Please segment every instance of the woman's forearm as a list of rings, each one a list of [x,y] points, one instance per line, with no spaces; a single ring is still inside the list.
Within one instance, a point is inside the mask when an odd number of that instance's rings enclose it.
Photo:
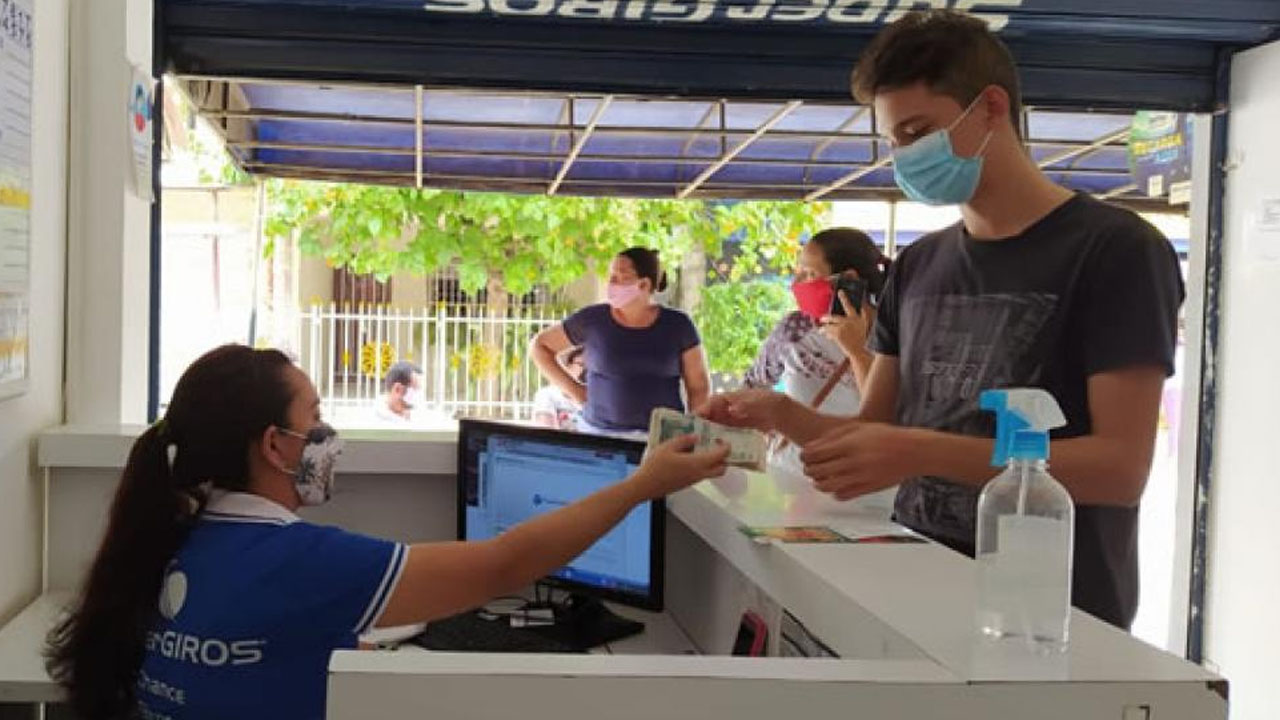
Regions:
[[[688,405],[691,410],[702,406],[710,399],[710,376],[705,356],[701,344],[686,351],[681,358],[681,373]]]
[[[710,397],[709,383],[702,385],[694,385],[686,384],[686,391],[688,402],[688,407],[692,409],[701,407],[706,404]]]
[[[569,397],[581,402],[585,399],[585,387],[569,374],[557,360],[555,351],[542,341],[540,337],[535,337],[530,346],[530,351],[533,361],[545,379],[557,387]]]
[[[577,502],[553,512],[538,516],[512,528],[494,540],[499,549],[499,594],[513,592],[571,561],[623,519],[631,509],[645,499],[638,490],[639,484],[630,478],[599,491]]]

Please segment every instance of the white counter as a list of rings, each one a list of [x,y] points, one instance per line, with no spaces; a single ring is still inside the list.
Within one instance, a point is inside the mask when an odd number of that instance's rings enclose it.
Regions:
[[[957,681],[927,662],[769,658],[479,655],[423,654],[402,658],[345,652],[336,654],[330,668],[328,719],[395,720],[430,718],[561,720],[568,718],[607,718],[611,720],[700,720],[730,718],[737,720],[820,719],[893,720],[1225,720],[1226,700],[1194,684],[1061,683],[1001,683],[973,685]]]
[[[824,525],[853,538],[876,535],[901,529],[876,517],[851,511],[821,495],[808,491],[786,492],[766,476],[756,475],[737,482],[706,483],[670,498],[670,511],[719,554],[790,611],[839,654],[854,653],[861,644],[856,628],[844,619],[863,612],[874,617],[957,678],[969,681],[1055,680],[1086,681],[1210,681],[1217,678],[1203,669],[1155,648],[1079,610],[1073,610],[1070,649],[1063,661],[1042,666],[1021,662],[1011,668],[982,652],[988,645],[975,637],[976,595],[976,565],[970,560],[938,544],[758,544],[741,533],[738,526]]]
[[[902,531],[885,520],[763,476],[739,474],[674,495],[668,503],[675,531],[668,534],[668,611],[705,652],[724,652],[725,628],[733,629],[741,609],[742,577],[793,615],[842,658],[735,658],[722,656],[614,658],[429,654],[402,658],[339,652],[331,663],[329,718],[480,717],[548,718],[604,716],[613,718],[696,717],[774,718],[791,714],[868,718],[974,720],[981,718],[1219,720],[1226,718],[1226,682],[1199,667],[1154,648],[1077,610],[1073,616],[1070,652],[1050,662],[998,655],[974,632],[975,570],[972,561],[936,544],[758,544],[740,532],[739,525],[826,525],[853,538]]]
[[[339,462],[339,471],[344,473],[453,475],[457,463],[456,450],[457,431],[448,430],[418,431],[388,430],[341,430],[344,450]],[[123,468],[134,440],[145,430],[144,426],[127,425],[123,426],[60,426],[41,433],[38,440],[38,464],[44,468],[90,468],[119,470]]]
[[[1056,664],[1008,662],[981,652],[973,628],[975,593],[972,561],[934,544],[760,545],[740,533],[739,525],[825,525],[851,536],[899,531],[884,520],[849,508],[796,485],[738,473],[675,495],[670,499],[667,544],[667,616],[650,625],[652,635],[686,636],[703,656],[542,656],[336,652],[331,665],[330,718],[477,717],[554,718],[596,716],[615,718],[700,717],[771,718],[796,713],[922,720],[1033,717],[1038,719],[1224,720],[1226,681],[1078,612],[1073,616],[1071,650]],[[0,700],[47,701],[57,693],[43,673],[38,650],[64,590],[73,586],[91,554],[130,443],[140,429],[59,428],[40,437],[39,458],[46,471],[50,592],[0,632]],[[453,537],[456,443],[452,433],[344,434],[348,441],[334,503],[310,518],[397,539],[426,540]],[[725,658],[743,608],[759,601],[787,610],[841,658]]]
[[[45,667],[42,651],[49,631],[61,616],[62,611],[73,597],[68,591],[43,595],[24,610],[0,630],[0,703],[37,703],[56,702],[62,695],[61,689],[51,681]]]
[[[385,431],[343,431],[344,451],[338,462],[334,501],[323,507],[303,509],[301,513],[306,519],[403,542],[453,539],[456,513],[455,506],[456,431]],[[130,449],[143,426],[92,427],[66,426],[48,430],[38,437],[37,459],[45,474],[44,503],[45,507],[44,578],[42,590],[74,590],[89,564],[105,530],[106,514]]]

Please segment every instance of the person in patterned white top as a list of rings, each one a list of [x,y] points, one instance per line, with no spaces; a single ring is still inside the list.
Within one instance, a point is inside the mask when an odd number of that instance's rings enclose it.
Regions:
[[[557,386],[552,383],[538,390],[533,398],[532,420],[535,425],[556,429],[567,430],[575,429],[577,416],[581,409],[581,405]],[[561,355],[557,360],[575,381],[582,385],[585,375],[585,348],[576,345]]]
[[[747,372],[743,383],[750,388],[773,388],[780,384],[786,395],[831,415],[854,416],[860,411],[860,392],[873,358],[865,343],[875,320],[875,305],[884,286],[889,261],[866,234],[853,228],[830,228],[814,235],[799,254],[792,290],[797,302],[797,309],[783,317],[765,341],[752,368]],[[868,296],[861,301],[861,311],[854,308],[854,299],[837,295],[832,282],[840,276],[856,277],[865,283]],[[795,447],[787,447],[775,454],[775,468],[802,474]],[[873,498],[868,504],[890,506],[893,498]],[[830,314],[834,302],[843,303],[845,315]]]
[[[745,377],[745,386],[752,388],[771,388],[781,383],[787,395],[811,405],[836,370],[845,372],[821,403],[820,409],[831,414],[852,415],[858,412],[861,386],[872,359],[864,344],[875,319],[875,303],[883,287],[889,262],[865,233],[851,228],[831,228],[818,233],[806,244],[799,255],[792,289],[797,299],[797,309],[783,317],[764,343],[754,364]],[[836,298],[831,281],[845,273],[865,281],[869,297],[861,312],[847,306],[845,316],[831,315],[830,308]]]

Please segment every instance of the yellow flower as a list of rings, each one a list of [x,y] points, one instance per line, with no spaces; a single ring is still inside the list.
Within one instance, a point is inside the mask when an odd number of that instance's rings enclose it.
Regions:
[[[379,380],[396,360],[396,354],[394,348],[388,343],[377,344],[370,342],[364,344],[360,350],[360,371],[371,379]]]
[[[468,348],[466,358],[469,376],[474,379],[485,379],[490,378],[498,374],[501,368],[501,351],[495,346],[488,344],[476,344]]]

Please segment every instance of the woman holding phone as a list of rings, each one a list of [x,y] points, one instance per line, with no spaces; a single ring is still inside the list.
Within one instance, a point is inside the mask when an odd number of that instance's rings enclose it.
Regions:
[[[773,388],[780,383],[785,394],[826,414],[854,416],[860,409],[861,392],[873,359],[865,344],[875,319],[875,305],[887,277],[889,261],[866,234],[853,228],[830,228],[814,235],[799,254],[792,290],[798,309],[784,316],[762,346],[758,358],[744,378],[748,388]],[[804,475],[797,448],[778,437],[772,447],[770,464],[775,471],[798,477]],[[892,509],[893,491],[868,496],[858,502],[869,508],[886,511]]]
[[[814,235],[799,254],[792,290],[798,309],[783,317],[764,343],[754,364],[744,378],[749,388],[771,388],[781,383],[786,394],[831,415],[855,415],[860,407],[860,392],[873,358],[864,345],[875,318],[875,305],[886,279],[889,262],[865,233],[851,228],[831,228]]]

